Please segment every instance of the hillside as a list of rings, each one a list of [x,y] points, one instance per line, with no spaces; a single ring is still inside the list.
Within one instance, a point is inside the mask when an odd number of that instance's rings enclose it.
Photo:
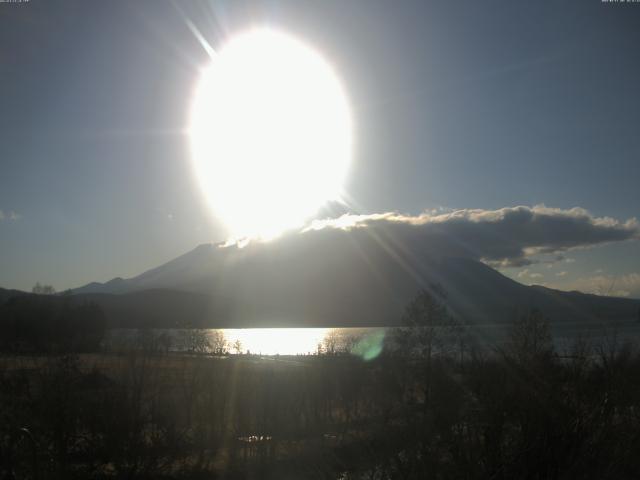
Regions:
[[[640,300],[602,297],[574,292],[563,292],[538,286],[526,286],[506,277],[483,263],[466,258],[439,257],[428,252],[390,252],[381,244],[365,236],[355,243],[340,234],[321,242],[288,239],[282,242],[259,244],[242,248],[209,244],[201,246],[165,264],[130,279],[119,279],[103,284],[90,284],[74,291],[76,295],[93,300],[102,305],[109,318],[119,325],[135,323],[163,326],[200,325],[227,327],[272,326],[373,326],[398,324],[405,305],[420,289],[435,283],[441,284],[449,294],[448,305],[457,316],[469,323],[501,323],[510,321],[526,308],[539,307],[553,322],[574,321],[592,321],[635,318],[640,307]]]

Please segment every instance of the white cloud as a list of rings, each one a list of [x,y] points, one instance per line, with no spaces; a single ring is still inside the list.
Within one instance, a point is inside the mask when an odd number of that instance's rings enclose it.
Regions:
[[[525,269],[519,272],[518,271],[517,277],[523,279],[539,279],[544,277],[541,273],[533,272],[532,273],[529,269]]]
[[[15,221],[23,217],[19,214],[13,211],[6,212],[2,210],[0,210],[0,221],[7,220],[11,221]]]
[[[582,208],[560,209],[539,205],[532,207],[520,206],[503,208],[496,210],[466,209],[440,213],[427,212],[416,216],[405,215],[393,212],[365,215],[346,214],[336,218],[313,221],[304,231],[308,233],[314,231],[365,231],[380,238],[393,238],[395,242],[412,246],[421,245],[423,249],[442,255],[466,257],[481,260],[498,267],[521,267],[540,262],[534,257],[541,254],[552,255],[559,262],[564,252],[613,242],[640,239],[640,226],[635,218],[621,221],[608,217],[595,217]],[[573,263],[574,259],[564,258],[565,263]]]
[[[567,275],[569,273],[566,271],[561,271],[556,273],[556,276],[561,277],[563,277]]]

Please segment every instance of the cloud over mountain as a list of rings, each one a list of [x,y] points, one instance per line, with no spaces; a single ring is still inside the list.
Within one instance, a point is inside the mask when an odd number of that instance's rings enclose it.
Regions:
[[[416,216],[388,213],[365,215],[344,215],[336,219],[314,221],[305,232],[333,230],[356,232],[366,232],[376,238],[385,239],[408,250],[419,245],[421,249],[430,251],[435,255],[463,257],[484,261],[495,266],[524,266],[537,262],[533,257],[538,254],[560,254],[569,250],[640,238],[640,226],[635,218],[623,221],[607,217],[595,217],[583,208],[561,209],[541,205],[532,207],[523,206],[507,207],[496,210],[466,209],[442,213],[426,213]]]
[[[21,218],[21,215],[13,211],[7,212],[2,211],[4,210],[0,210],[0,221],[7,220],[15,221]]]
[[[635,219],[624,222],[606,218],[597,218],[582,209],[560,210],[539,206],[506,208],[498,210],[465,210],[409,216],[390,213],[367,215],[346,214],[330,220],[316,221],[302,231],[290,232],[274,240],[202,245],[162,265],[129,279],[115,279],[104,284],[93,283],[76,290],[77,294],[135,294],[164,295],[158,289],[194,294],[202,297],[201,319],[216,319],[217,325],[236,326],[364,326],[397,324],[406,305],[419,290],[438,282],[448,293],[448,305],[457,316],[476,322],[509,321],[519,308],[540,307],[549,317],[560,321],[593,317],[594,308],[608,308],[620,318],[628,318],[637,311],[638,303],[616,299],[599,299],[522,285],[482,263],[519,264],[535,262],[535,253],[551,253],[556,262],[563,260],[562,251],[639,237],[639,228]],[[524,269],[528,280],[536,280],[542,274]]]

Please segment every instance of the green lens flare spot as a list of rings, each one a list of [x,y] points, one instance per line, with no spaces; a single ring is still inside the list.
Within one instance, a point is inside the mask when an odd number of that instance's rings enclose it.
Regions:
[[[351,351],[352,354],[358,356],[366,361],[372,360],[379,356],[383,349],[385,334],[385,330],[379,330],[366,335],[358,341]]]

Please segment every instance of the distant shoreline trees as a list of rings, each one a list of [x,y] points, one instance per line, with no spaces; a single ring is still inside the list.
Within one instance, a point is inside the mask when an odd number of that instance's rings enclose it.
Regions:
[[[54,287],[50,285],[44,285],[39,283],[41,282],[37,282],[32,289],[32,293],[40,295],[55,295],[56,291]]]
[[[0,308],[0,348],[5,351],[20,352],[85,352],[98,350],[106,330],[106,319],[98,304],[85,301],[78,301],[69,296],[59,296],[50,294],[16,296],[10,299]],[[44,291],[52,291],[44,286]]]

